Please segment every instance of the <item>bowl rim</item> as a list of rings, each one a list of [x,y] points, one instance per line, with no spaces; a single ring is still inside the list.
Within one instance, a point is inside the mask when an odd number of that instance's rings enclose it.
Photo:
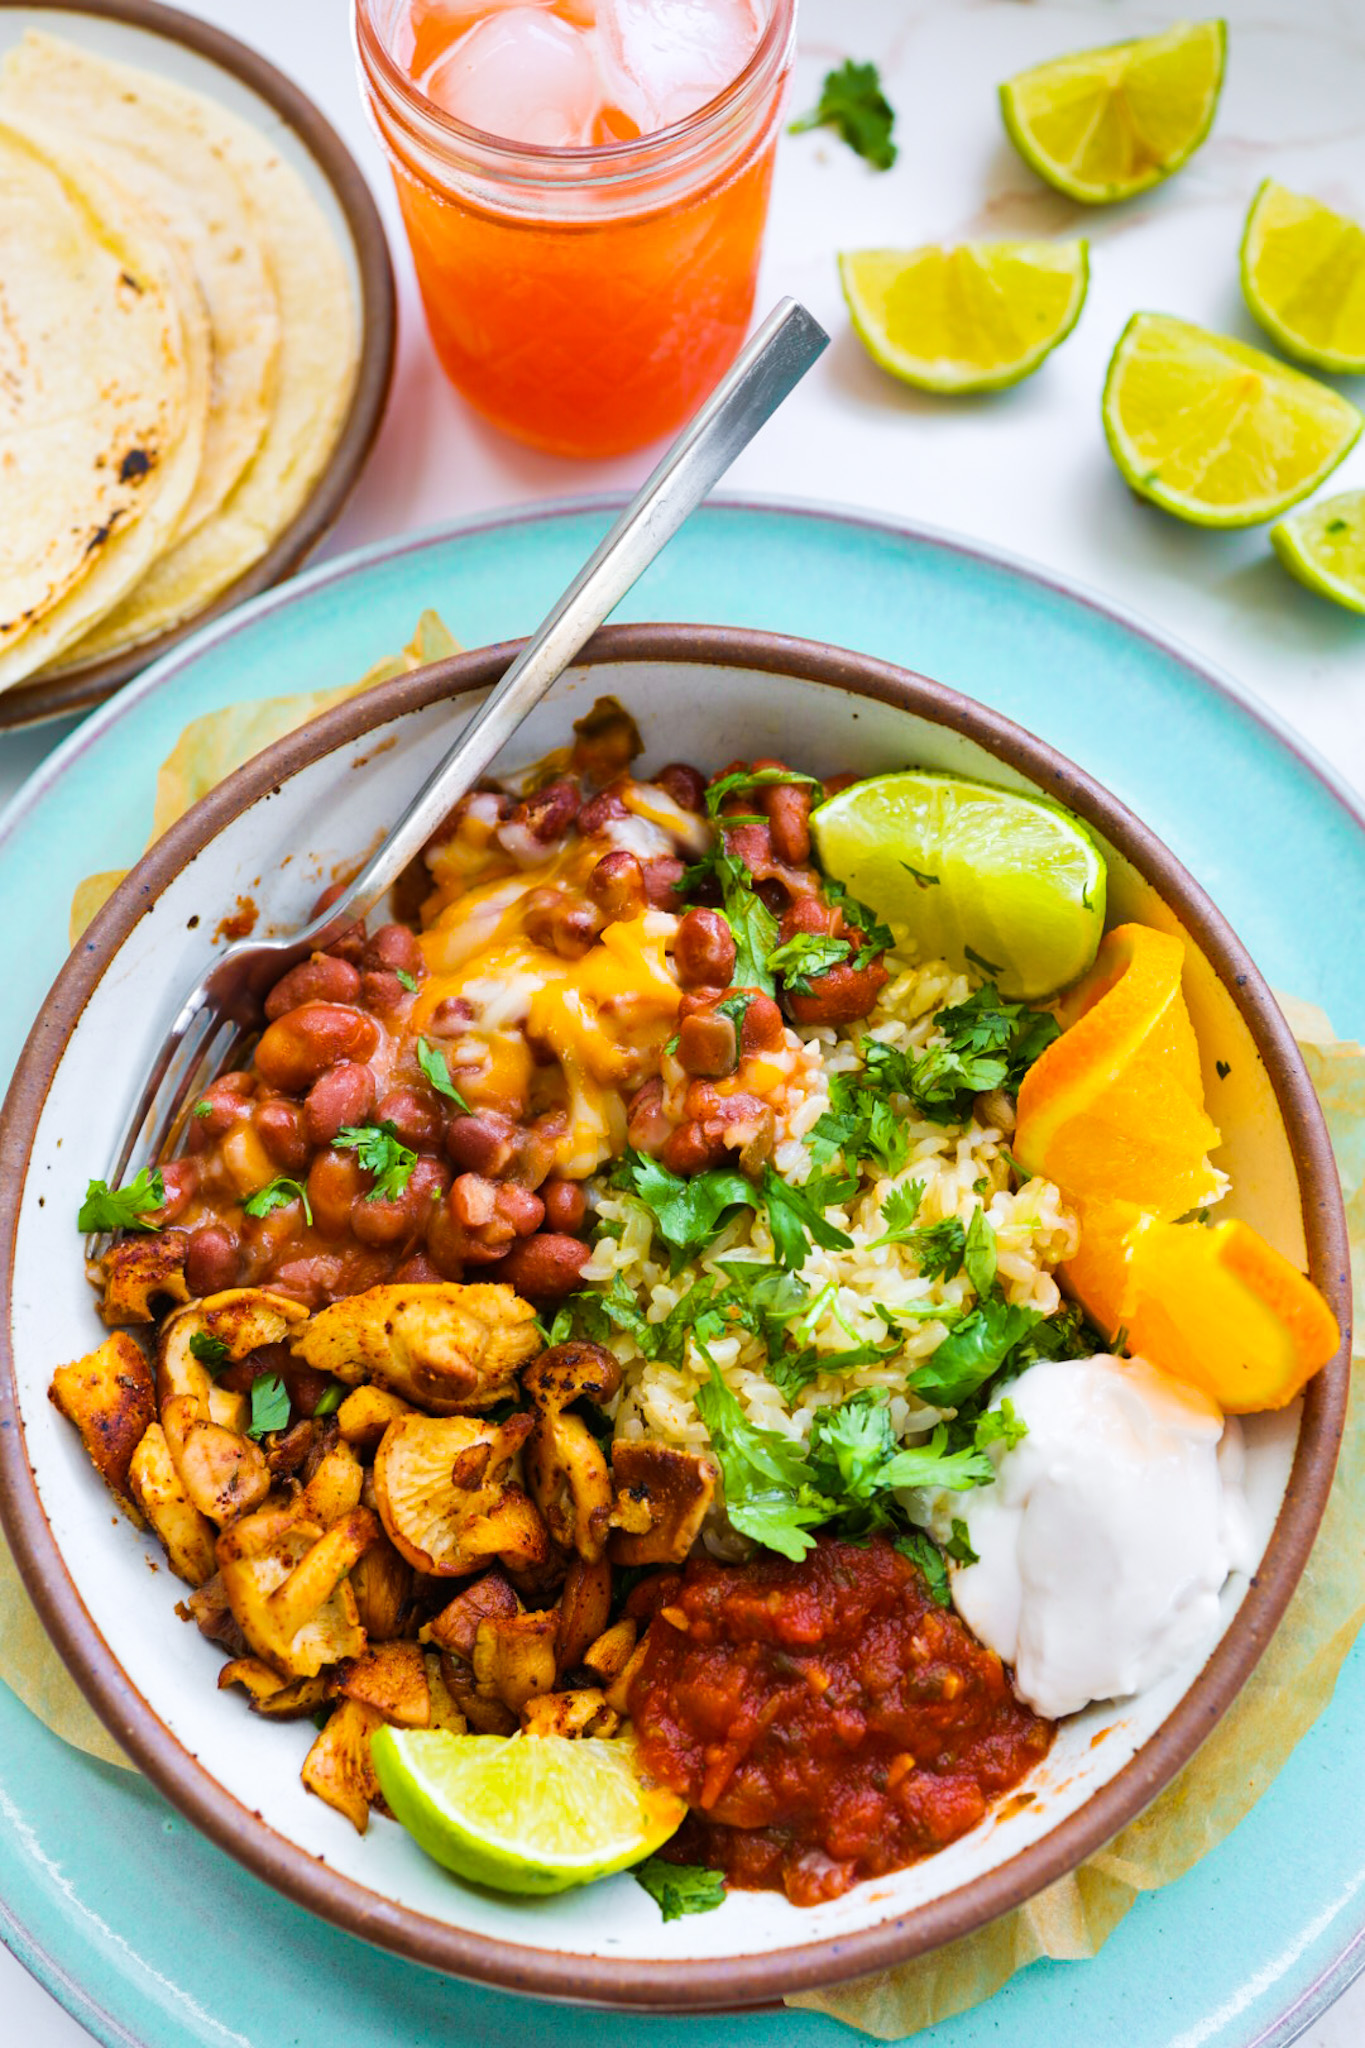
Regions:
[[[278,115],[311,158],[336,199],[351,244],[356,273],[358,350],[349,401],[325,460],[299,509],[262,555],[190,615],[163,628],[148,639],[67,668],[23,679],[0,693],[0,732],[90,710],[222,614],[285,580],[302,563],[339,519],[368,459],[382,424],[393,374],[397,342],[397,290],[386,234],[369,182],[337,129],[301,86],[252,47],[218,26],[155,0],[0,0],[0,15],[22,11],[83,15],[117,22],[182,46],[233,78]]]
[[[1296,1160],[1310,1268],[1344,1331],[1337,1357],[1309,1383],[1290,1481],[1262,1565],[1209,1660],[1170,1714],[1124,1768],[1046,1836],[992,1870],[874,1927],[769,1953],[665,1961],[584,1956],[479,1935],[398,1904],[315,1859],[234,1799],[170,1732],[118,1663],[65,1569],[26,1454],[10,1333],[18,1201],[0,1231],[0,1514],[18,1566],[50,1636],[97,1715],[149,1778],[200,1830],[283,1894],[346,1930],[427,1966],[510,1990],[618,2008],[665,2010],[732,2009],[882,1970],[959,1938],[1022,1903],[1103,1845],[1149,1803],[1188,1761],[1249,1676],[1282,1616],[1312,1546],[1332,1482],[1349,1391],[1350,1295],[1345,1213],[1325,1121],[1295,1041],[1264,979],[1210,898],[1161,841],[1109,791],[1055,749],[1000,713],[921,675],[869,656],[771,632],[688,624],[606,626],[585,647],[574,667],[651,662],[745,668],[795,678],[889,704],[962,735],[1075,811],[1162,891],[1229,990],[1266,1065]],[[127,937],[177,874],[236,816],[298,770],[401,715],[490,687],[523,644],[518,640],[460,654],[364,691],[273,744],[205,796],[151,848],[109,899],[58,976],[23,1049],[0,1119],[0,1184],[22,1188],[47,1092],[88,999]]]

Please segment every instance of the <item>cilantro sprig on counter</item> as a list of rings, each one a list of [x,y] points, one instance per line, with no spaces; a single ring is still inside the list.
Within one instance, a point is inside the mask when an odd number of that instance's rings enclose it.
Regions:
[[[896,114],[882,90],[878,67],[872,63],[860,64],[850,60],[826,74],[817,105],[811,112],[789,124],[789,133],[799,134],[821,126],[833,126],[852,149],[879,170],[889,170],[896,161],[898,150],[892,137]]]
[[[111,1190],[103,1179],[91,1179],[77,1217],[77,1229],[86,1233],[126,1230],[156,1231],[161,1225],[149,1220],[149,1214],[161,1208],[165,1201],[164,1181],[160,1168],[144,1168],[124,1187]]]

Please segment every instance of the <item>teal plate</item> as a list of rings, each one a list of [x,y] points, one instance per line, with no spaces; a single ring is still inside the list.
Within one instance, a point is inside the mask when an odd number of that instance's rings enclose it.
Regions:
[[[618,617],[761,626],[853,647],[928,673],[1021,721],[1097,775],[1162,836],[1223,909],[1273,984],[1323,1006],[1343,1035],[1365,1036],[1365,952],[1344,929],[1365,898],[1365,819],[1333,773],[1226,680],[1136,622],[1017,563],[928,532],[815,509],[718,504],[696,515],[622,606]],[[90,1760],[53,1737],[0,1685],[0,1937],[99,2041],[130,2048],[276,2048],[322,2040],[357,2048],[416,2048],[460,2038],[490,2048],[698,2047],[720,2033],[715,2019],[596,2016],[462,1985],[360,1944],[277,1896],[199,1836],[141,1779]],[[406,642],[423,607],[435,606],[467,646],[530,630],[602,535],[610,509],[599,500],[466,524],[333,562],[258,600],[179,648],[65,740],[0,820],[6,995],[0,1022],[0,1073],[12,1068],[29,1021],[62,962],[71,891],[85,873],[127,864],[150,830],[151,774],[189,719],[238,700],[336,686]],[[1365,1649],[1348,1658],[1333,1703],[1243,1825],[1179,1883],[1143,1897],[1093,1963],[1031,1965],[989,2003],[920,2035],[927,2048],[1053,2048],[1060,2041],[1142,2048],[1281,2048],[1313,2020],[1365,1961]],[[725,2019],[725,2048],[827,2048],[850,2033],[819,2015],[782,2011]]]

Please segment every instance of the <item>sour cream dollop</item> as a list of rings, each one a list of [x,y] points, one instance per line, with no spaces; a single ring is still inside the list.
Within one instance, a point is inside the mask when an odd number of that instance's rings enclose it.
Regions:
[[[1089,1359],[1040,1362],[1010,1386],[1008,1396],[1029,1434],[1010,1450],[996,1449],[997,1483],[953,1499],[950,1512],[965,1522],[977,1563],[953,1571],[953,1602],[972,1632],[1014,1667],[1018,1694],[1040,1714],[1057,1719],[1094,1701],[1135,1694],[1169,1674],[1216,1630],[1219,1591],[1231,1571],[1255,1564],[1244,1486],[1241,1428],[1199,1393],[1160,1374],[1147,1361],[1099,1355]]]

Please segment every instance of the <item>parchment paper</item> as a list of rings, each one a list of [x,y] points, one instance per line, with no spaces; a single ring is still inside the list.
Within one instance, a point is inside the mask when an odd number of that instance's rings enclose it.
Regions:
[[[1107,1848],[1023,1907],[963,1940],[894,1970],[828,1991],[794,1996],[788,2004],[823,2011],[873,2036],[894,2041],[984,2001],[1020,1969],[1040,1958],[1078,1962],[1094,1956],[1140,1894],[1177,1879],[1227,1836],[1262,1795],[1332,1696],[1339,1670],[1365,1619],[1365,1398],[1352,1392],[1338,1472],[1319,1537],[1282,1623],[1252,1676],[1201,1750],[1171,1787]],[[438,616],[426,613],[406,650],[348,688],[228,708],[189,724],[158,774],[151,835],[154,839],[212,786],[262,748],[333,703],[457,648]],[[0,1538],[0,1677],[54,1733],[93,1756],[132,1768],[90,1709],[52,1647]],[[1280,997],[1327,1115],[1347,1205],[1355,1299],[1365,1301],[1365,1050],[1337,1039],[1325,1014],[1291,997]],[[71,921],[73,942],[126,871],[90,877],[75,893]]]

